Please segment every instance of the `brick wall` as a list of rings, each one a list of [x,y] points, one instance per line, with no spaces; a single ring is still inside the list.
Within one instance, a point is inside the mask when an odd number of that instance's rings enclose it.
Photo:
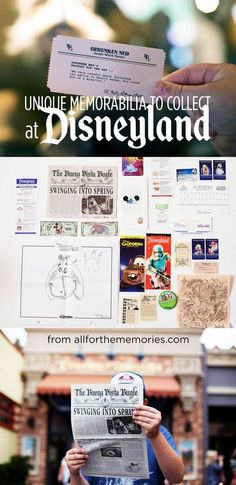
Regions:
[[[48,405],[43,401],[39,399],[38,407],[34,409],[27,407],[27,401],[24,401],[22,408],[22,411],[20,423],[19,444],[19,453],[21,449],[22,435],[37,435],[40,439],[40,443],[39,464],[38,471],[37,475],[30,475],[28,481],[29,485],[43,485],[45,482],[46,473],[47,451],[47,435],[48,413]]]

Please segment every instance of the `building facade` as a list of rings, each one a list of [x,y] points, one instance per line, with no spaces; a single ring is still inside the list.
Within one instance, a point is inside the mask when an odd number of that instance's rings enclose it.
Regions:
[[[59,464],[66,451],[70,447],[72,439],[70,423],[70,387],[72,383],[108,383],[114,373],[124,370],[135,370],[143,375],[150,405],[159,409],[162,413],[163,423],[172,433],[183,456],[186,467],[186,479],[190,479],[192,485],[203,483],[203,464],[204,460],[203,425],[204,421],[203,394],[202,352],[199,342],[199,334],[190,333],[190,345],[176,343],[174,353],[170,345],[157,348],[156,343],[151,343],[140,350],[140,343],[125,345],[116,343],[115,350],[109,344],[97,343],[93,346],[72,344],[77,333],[72,330],[66,332],[71,339],[62,341],[63,331],[57,331],[58,343],[46,344],[48,337],[47,331],[29,329],[28,334],[28,342],[25,358],[25,388],[20,433],[21,450],[28,442],[31,447],[31,462],[33,467],[29,479],[31,485],[55,485]],[[132,337],[132,332],[126,332],[126,336]],[[172,334],[166,331],[166,340]],[[100,335],[97,330],[93,335]],[[109,336],[109,331],[105,334]]]
[[[9,461],[12,456],[18,453],[18,432],[21,406],[23,397],[23,388],[22,373],[24,365],[24,357],[22,352],[14,345],[10,342],[4,333],[0,330],[0,359],[1,363],[0,382],[0,441],[2,445],[0,448],[0,463],[5,463]]]

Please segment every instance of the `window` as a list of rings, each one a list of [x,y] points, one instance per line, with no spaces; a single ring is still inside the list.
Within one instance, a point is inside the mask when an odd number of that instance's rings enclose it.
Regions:
[[[4,394],[0,393],[0,426],[8,429],[13,430],[15,429],[16,416],[17,406],[13,401],[4,395]]]

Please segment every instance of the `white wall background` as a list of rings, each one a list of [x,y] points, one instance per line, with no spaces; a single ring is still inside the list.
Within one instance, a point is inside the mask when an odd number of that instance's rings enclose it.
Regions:
[[[33,322],[20,321],[17,317],[19,304],[18,286],[20,265],[19,248],[23,244],[38,240],[39,236],[15,235],[15,186],[16,178],[38,178],[39,186],[39,209],[38,232],[40,220],[50,220],[47,216],[47,191],[48,165],[62,166],[66,165],[107,166],[117,166],[119,175],[119,188],[122,193],[122,183],[121,158],[87,158],[83,159],[77,158],[1,158],[0,199],[0,214],[1,218],[0,241],[0,323],[1,327],[13,327],[20,324],[22,327],[40,325]],[[227,214],[218,209],[213,215],[213,232],[200,236],[195,235],[183,236],[183,240],[195,238],[218,238],[220,251],[219,266],[219,274],[231,275],[232,279],[230,302],[230,311],[231,325],[236,328],[236,286],[235,282],[236,270],[235,244],[236,232],[236,191],[235,187],[236,173],[236,159],[227,158],[227,179],[229,190],[229,210]],[[143,322],[140,326],[144,327],[165,328],[176,328],[176,310],[166,311],[158,307],[158,321],[152,324]],[[176,168],[199,168],[199,160],[194,158],[171,158],[171,165],[173,172],[173,187],[174,193],[176,188],[175,175]],[[169,224],[161,225],[157,227],[147,227],[146,232],[160,233],[171,233],[172,229],[171,223],[176,211],[176,199],[172,196],[171,207],[171,215]],[[121,235],[145,235],[145,230],[132,228],[122,227],[121,212],[118,203],[118,218]],[[193,274],[193,261],[191,268],[177,271],[172,260],[172,290],[176,292],[176,280],[177,274],[186,273]],[[150,177],[151,159],[147,157],[144,161],[145,171],[144,176],[147,182]],[[50,244],[58,242],[58,238],[50,237],[44,238],[40,237],[41,244]],[[172,233],[172,249],[173,251],[175,242],[181,240],[181,236]],[[108,326],[117,327],[118,323],[116,316],[115,320],[110,322]],[[70,243],[79,244],[79,239],[70,237]],[[117,299],[118,297],[119,274],[117,270]],[[49,326],[52,322],[45,322],[44,326]],[[86,328],[86,324],[80,323],[80,327]],[[69,321],[66,326],[72,326]]]

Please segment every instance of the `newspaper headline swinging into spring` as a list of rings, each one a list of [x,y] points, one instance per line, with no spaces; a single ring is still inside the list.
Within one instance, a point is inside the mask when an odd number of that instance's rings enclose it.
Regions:
[[[49,180],[48,189],[48,217],[53,218],[71,218],[95,218],[100,219],[116,217],[117,213],[117,167],[104,167],[84,166],[80,167],[76,166],[50,166],[48,176]]]
[[[97,385],[72,385],[71,392],[71,418],[73,435],[76,446],[83,447],[89,456],[86,466],[83,469],[84,474],[90,476],[111,477],[125,477],[139,479],[145,479],[149,477],[146,439],[145,434],[140,426],[134,423],[132,415],[136,405],[143,403],[143,388],[141,384],[136,385],[132,384],[118,384],[114,385],[110,384],[104,385],[99,384]]]

